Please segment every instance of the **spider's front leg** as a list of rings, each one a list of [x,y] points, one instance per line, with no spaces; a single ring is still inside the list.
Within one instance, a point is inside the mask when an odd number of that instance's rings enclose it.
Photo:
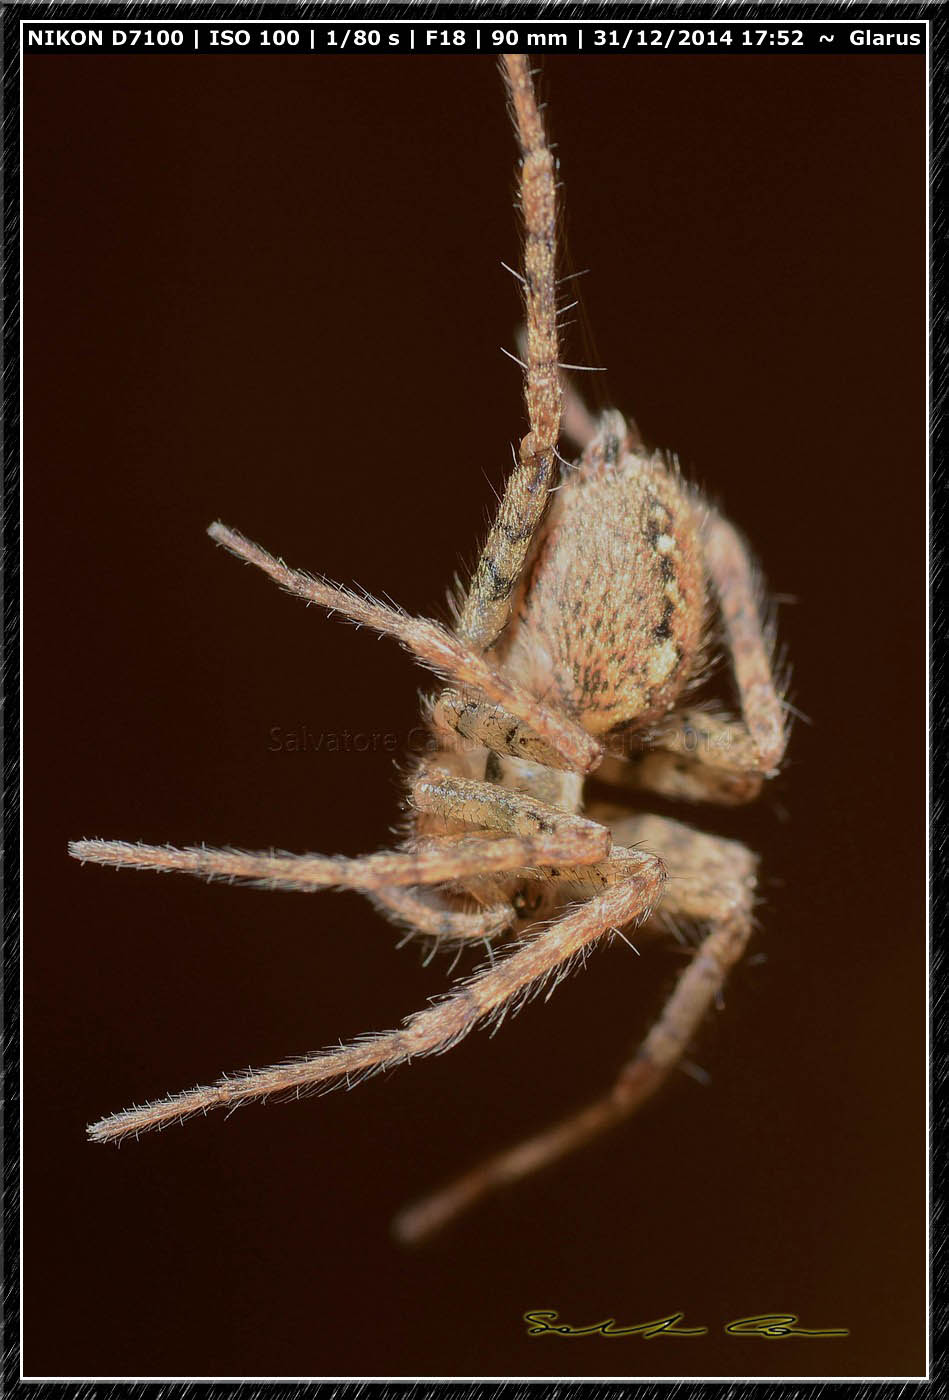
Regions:
[[[106,865],[189,873],[208,879],[243,880],[265,887],[304,890],[336,887],[381,892],[384,903],[387,889],[429,885],[542,864],[592,864],[609,856],[613,837],[606,826],[497,785],[456,778],[434,764],[427,764],[413,787],[412,800],[417,809],[441,820],[479,827],[478,833],[417,837],[407,849],[379,852],[355,858],[240,851],[202,847],[185,849],[103,840],[70,842],[69,851],[74,858]],[[408,903],[402,900],[402,917],[409,917]]]
[[[519,183],[525,237],[523,285],[526,305],[525,391],[530,430],[520,443],[518,464],[509,478],[498,513],[477,565],[459,617],[459,635],[479,652],[488,649],[505,627],[530,544],[543,515],[556,471],[556,452],[563,402],[560,380],[556,293],[556,171],[533,86],[528,60],[524,55],[504,54],[502,60],[512,104],[521,156]]]
[[[366,891],[385,890],[389,887],[435,884],[542,864],[593,863],[607,856],[612,842],[608,829],[587,821],[583,827],[563,827],[543,834],[515,835],[480,833],[460,837],[422,838],[409,850],[382,851],[356,858],[273,852],[252,852],[206,847],[179,848],[103,840],[69,842],[69,854],[80,861],[166,873],[176,871],[196,875],[204,879],[246,882],[264,888],[294,890],[341,888]]]
[[[645,815],[611,822],[614,837],[625,845],[644,844],[661,851],[672,875],[666,886],[660,913],[663,920],[707,923],[708,931],[673,991],[661,1015],[606,1095],[537,1135],[487,1160],[443,1189],[402,1212],[395,1222],[396,1233],[407,1242],[420,1242],[490,1192],[525,1177],[561,1158],[634,1113],[661,1085],[682,1056],[733,967],[743,954],[752,930],[756,859],[742,844],[698,832],[678,822]]]
[[[396,609],[357,595],[351,591],[292,568],[238,532],[216,521],[207,531],[211,537],[238,558],[257,567],[288,592],[401,642],[421,663],[466,693],[474,692],[495,707],[511,723],[524,725],[557,766],[580,772],[589,772],[602,758],[602,746],[575,721],[560,710],[549,707],[491,663],[473,644],[429,619],[410,617]]]

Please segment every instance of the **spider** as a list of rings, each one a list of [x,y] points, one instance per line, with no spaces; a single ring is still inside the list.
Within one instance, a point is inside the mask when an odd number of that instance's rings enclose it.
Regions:
[[[765,620],[760,577],[737,530],[681,476],[674,458],[646,447],[634,423],[611,409],[594,419],[566,377],[559,352],[555,165],[525,56],[505,55],[502,61],[520,154],[519,191],[524,230],[525,394],[529,425],[486,543],[449,628],[296,570],[218,521],[209,535],[237,558],[260,568],[286,591],[400,641],[445,687],[423,703],[432,744],[408,777],[409,832],[398,848],[354,858],[81,840],[70,844],[72,856],[108,865],[187,873],[285,889],[345,888],[360,891],[393,923],[451,948],[487,944],[489,961],[395,1030],[256,1071],[244,1072],[102,1118],[87,1130],[94,1141],[118,1140],[222,1106],[330,1087],[453,1046],[480,1022],[499,1018],[545,986],[553,986],[597,944],[651,919],[652,928],[704,930],[659,1017],[606,1094],[551,1128],[500,1154],[402,1213],[395,1225],[403,1241],[418,1241],[489,1191],[552,1162],[638,1109],[677,1065],[746,946],[753,928],[757,858],[746,846],[639,809],[636,793],[733,806],[754,800],[781,763],[786,744],[785,702],[772,665],[773,629]],[[718,649],[730,659],[741,717],[693,697]],[[612,786],[614,801],[584,801],[585,779],[593,773]],[[561,429],[578,450],[572,465],[557,452]]]

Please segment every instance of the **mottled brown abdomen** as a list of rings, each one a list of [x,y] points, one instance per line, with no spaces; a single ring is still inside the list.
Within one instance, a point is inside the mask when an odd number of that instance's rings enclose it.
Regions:
[[[677,473],[658,456],[632,454],[592,472],[580,467],[565,476],[535,551],[504,649],[506,664],[539,695],[560,703],[596,736],[631,721],[644,726],[668,712],[698,658],[702,636],[706,591],[699,536],[699,506]]]

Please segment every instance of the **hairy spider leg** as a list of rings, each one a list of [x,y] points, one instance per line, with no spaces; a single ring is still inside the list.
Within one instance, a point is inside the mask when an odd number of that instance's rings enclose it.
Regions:
[[[716,513],[711,514],[702,529],[706,564],[722,616],[726,648],[731,660],[742,712],[741,720],[693,709],[677,710],[651,737],[655,748],[624,774],[628,784],[652,790],[669,798],[737,805],[757,798],[764,779],[776,773],[787,744],[786,712],[771,665],[772,641],[762,620],[762,590],[747,547],[733,526]]]
[[[410,933],[428,936],[443,944],[489,941],[506,931],[514,921],[515,911],[507,901],[492,902],[476,909],[459,909],[448,903],[443,894],[437,890],[411,887],[403,889],[393,886],[379,888],[365,894],[371,903],[391,922],[407,929]]]
[[[460,822],[496,831],[507,831],[524,835],[566,832],[609,835],[607,829],[599,823],[565,810],[527,794],[499,784],[457,777],[438,765],[436,758],[422,768],[412,787],[411,802],[416,809],[451,822]],[[602,854],[608,854],[608,843]]]
[[[111,1141],[182,1120],[217,1107],[280,1095],[298,1095],[318,1087],[346,1083],[370,1073],[451,1048],[479,1022],[504,1010],[515,998],[527,996],[541,989],[547,980],[611,927],[648,914],[660,898],[665,876],[664,864],[652,855],[631,851],[622,853],[631,870],[624,882],[571,911],[550,927],[510,949],[466,981],[456,983],[445,999],[409,1017],[399,1030],[370,1037],[302,1059],[230,1077],[101,1119],[87,1130],[94,1141]]]
[[[261,569],[286,591],[399,640],[421,662],[443,678],[465,689],[474,689],[528,729],[541,741],[558,754],[566,766],[577,772],[590,772],[602,756],[602,747],[577,723],[560,711],[547,706],[531,693],[501,673],[474,649],[434,621],[412,617],[340,587],[291,568],[236,531],[216,521],[207,533],[235,556]]]
[[[461,824],[492,832],[509,832],[527,836],[565,831],[589,835],[592,827],[599,832],[606,853],[605,827],[560,807],[503,785],[457,777],[444,766],[447,755],[433,756],[421,764],[409,796],[414,809],[441,825]],[[389,918],[414,932],[430,935],[438,941],[452,942],[493,938],[513,923],[516,913],[508,901],[487,896],[486,907],[474,912],[456,909],[448,903],[443,892],[391,891],[377,891],[372,900]],[[479,896],[477,880],[452,893]]]
[[[533,536],[544,513],[556,469],[556,451],[563,402],[560,382],[556,295],[556,185],[554,159],[546,137],[533,86],[528,59],[522,55],[505,54],[503,61],[521,154],[520,173],[520,202],[524,225],[524,277],[527,335],[525,374],[525,394],[530,430],[520,443],[517,466],[509,478],[499,510],[475,570],[459,617],[458,634],[477,651],[489,649],[509,620],[513,598]]]
[[[561,771],[577,772],[576,763],[563,755],[541,736],[533,725],[520,719],[496,704],[448,689],[442,692],[432,706],[431,721],[436,730],[448,736],[456,734],[473,744],[482,746],[497,754],[505,754]]]
[[[614,837],[625,845],[643,842],[662,851],[671,874],[664,891],[661,913],[664,920],[702,921],[709,929],[675,987],[661,1015],[605,1095],[542,1132],[489,1158],[445,1187],[399,1213],[393,1227],[403,1242],[419,1243],[490,1192],[521,1179],[569,1154],[634,1113],[661,1085],[682,1056],[733,967],[743,954],[753,927],[752,912],[756,859],[742,844],[698,832],[678,822],[649,815],[613,822]]]
[[[189,848],[105,840],[83,840],[70,843],[69,852],[76,859],[110,866],[192,874],[209,880],[220,879],[248,882],[259,887],[294,890],[337,888],[375,890],[394,885],[423,885],[543,864],[595,862],[608,854],[612,840],[607,829],[588,822],[583,828],[563,828],[532,836],[499,836],[483,833],[458,838],[422,839],[413,850],[382,851],[356,858],[270,852],[251,852],[202,846]]]

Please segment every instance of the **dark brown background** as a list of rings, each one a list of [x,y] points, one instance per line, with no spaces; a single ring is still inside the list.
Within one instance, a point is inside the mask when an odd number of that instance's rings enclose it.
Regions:
[[[399,794],[385,754],[270,753],[270,727],[406,735],[422,675],[398,648],[308,611],[210,545],[203,528],[218,515],[293,561],[443,617],[446,583],[474,551],[523,422],[518,372],[496,347],[512,343],[520,307],[500,260],[517,263],[512,141],[491,59],[27,57],[25,82],[26,748],[25,1368],[29,1374],[359,1375],[918,1374],[924,1366],[924,60],[767,57],[564,59],[548,63],[544,82],[566,185],[571,252],[594,341],[575,329],[565,356],[610,367],[589,389],[637,415],[649,439],[675,448],[754,540],[773,588],[800,601],[780,611],[801,709],[786,772],[755,811],[693,814],[764,852],[763,965],[742,970],[693,1057],[713,1076],[706,1089],[684,1076],[636,1122],[466,1219],[422,1253],[403,1253],[386,1233],[398,1205],[597,1092],[647,1024],[680,964],[673,953],[606,949],[552,999],[441,1057],[321,1100],[218,1116],[116,1150],[84,1144],[87,1120],[161,1092],[392,1025],[445,986],[446,964],[426,967],[356,895],[281,895],[88,868],[67,861],[66,838],[87,835],[358,853],[386,842]],[[628,1324],[680,1309],[711,1332],[703,1341],[528,1340],[521,1313],[551,1307],[576,1326],[610,1315]],[[798,1312],[806,1325],[850,1327],[847,1341],[735,1341],[720,1334],[730,1318],[777,1309]]]

